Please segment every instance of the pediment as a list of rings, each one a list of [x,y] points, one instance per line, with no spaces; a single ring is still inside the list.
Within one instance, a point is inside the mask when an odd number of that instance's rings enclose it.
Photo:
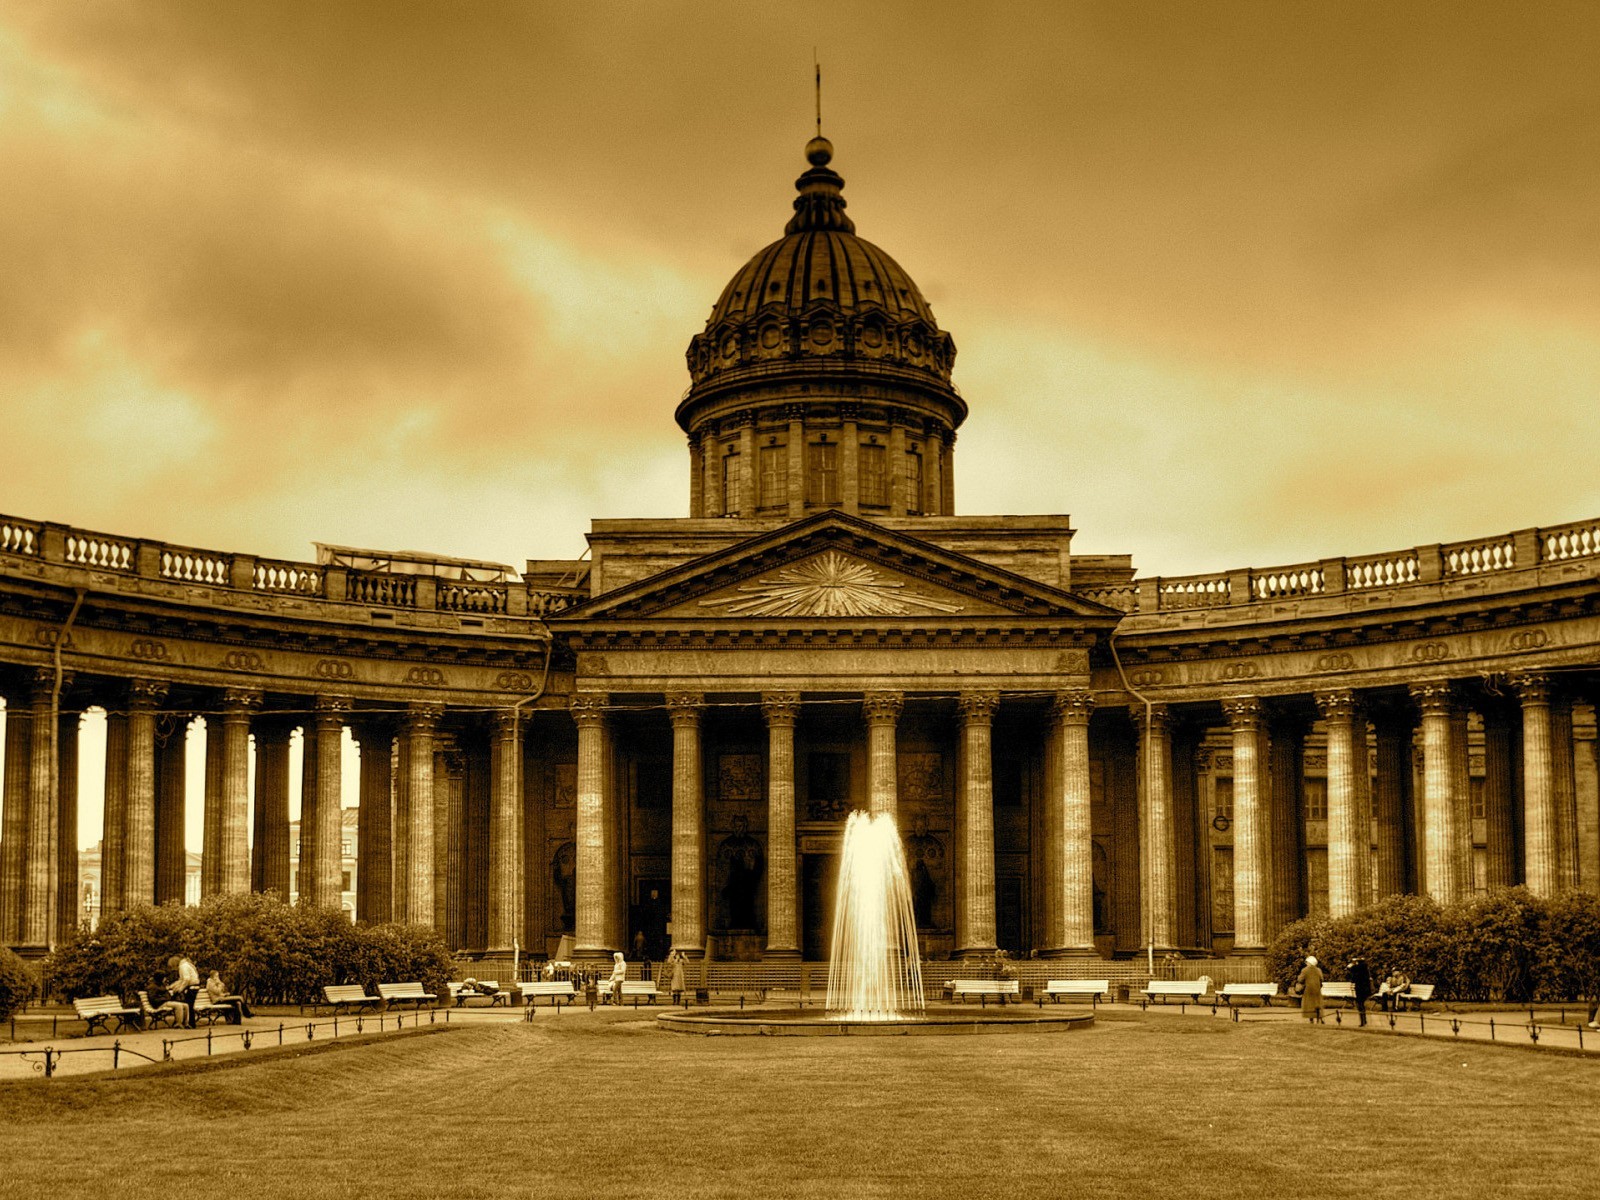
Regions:
[[[718,625],[782,622],[925,624],[932,621],[959,623],[997,617],[1078,618],[1090,624],[1115,624],[1123,615],[1118,611],[848,514],[826,513],[789,525],[598,596],[552,619],[552,624],[654,621]]]

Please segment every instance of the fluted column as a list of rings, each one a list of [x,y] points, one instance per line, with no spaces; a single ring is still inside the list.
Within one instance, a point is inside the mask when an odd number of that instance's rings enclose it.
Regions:
[[[296,903],[310,905],[321,903],[316,897],[318,842],[315,832],[319,822],[318,753],[317,726],[312,716],[308,715],[302,719],[301,730],[302,757],[300,818],[298,825],[297,865],[295,871],[295,885]]]
[[[149,679],[134,679],[128,684],[126,834],[124,850],[125,906],[151,904],[154,898],[155,846],[155,726],[157,705],[167,692],[167,683]]]
[[[1424,765],[1423,825],[1423,891],[1441,903],[1453,902],[1461,893],[1457,848],[1459,833],[1457,818],[1454,719],[1456,700],[1454,688],[1448,681],[1412,684],[1410,691],[1421,712]]]
[[[21,689],[7,693],[3,824],[0,828],[0,944],[11,946],[22,942],[22,923],[25,900],[25,871],[28,819],[29,772],[31,762],[32,712],[19,698]]]
[[[1482,711],[1484,746],[1484,798],[1486,849],[1486,886],[1491,889],[1511,887],[1518,883],[1513,806],[1514,780],[1513,733],[1508,713],[1502,703],[1487,704]]]
[[[1242,697],[1223,701],[1232,734],[1233,768],[1233,848],[1234,954],[1264,954],[1271,887],[1270,834],[1267,826],[1268,812],[1262,787],[1266,773],[1264,738],[1265,727],[1260,700],[1254,697]]]
[[[101,916],[126,908],[125,852],[127,827],[128,750],[128,724],[126,714],[109,710],[118,707],[114,701],[107,709],[102,847]]]
[[[410,811],[410,740],[407,724],[403,719],[398,726],[393,757],[392,899],[391,904],[392,920],[399,922],[409,921]]]
[[[704,826],[703,775],[701,756],[701,716],[705,699],[699,693],[668,694],[666,702],[673,733],[671,899],[673,948],[695,958],[705,951]]]
[[[1455,873],[1458,896],[1469,896],[1475,891],[1476,882],[1471,794],[1470,764],[1468,755],[1470,710],[1459,692],[1456,705],[1451,715],[1451,752],[1452,792],[1455,809]]]
[[[58,943],[66,939],[81,922],[78,847],[79,738],[83,714],[77,711],[60,713],[58,721],[58,768],[55,885],[56,907],[52,943]]]
[[[1377,864],[1376,893],[1378,898],[1405,893],[1409,890],[1413,846],[1412,842],[1409,795],[1412,783],[1412,722],[1407,714],[1387,711],[1375,715],[1376,780],[1373,803],[1377,834]]]
[[[869,788],[869,811],[874,814],[886,813],[897,818],[897,785],[898,781],[896,739],[896,726],[903,707],[903,694],[896,692],[875,692],[864,695],[863,711],[868,727]]]
[[[368,719],[353,723],[352,727],[360,758],[360,794],[358,820],[357,915],[359,920],[380,923],[393,920],[393,856],[391,809],[393,782],[393,728],[388,720]],[[258,792],[260,776],[260,740],[258,735]]]
[[[1175,895],[1173,807],[1169,711],[1165,705],[1156,704],[1147,708],[1136,706],[1133,712],[1140,740],[1142,838],[1145,864],[1145,927],[1150,944],[1159,950],[1175,947]]]
[[[229,688],[221,696],[222,784],[219,817],[220,828],[218,848],[220,860],[216,883],[219,894],[230,895],[248,892],[250,884],[250,861],[248,835],[250,793],[249,764],[250,714],[262,704],[259,691]]]
[[[1552,792],[1555,815],[1557,882],[1559,890],[1576,889],[1579,879],[1577,845],[1577,808],[1571,696],[1553,690],[1550,701]]]
[[[1347,688],[1316,693],[1315,700],[1326,726],[1327,750],[1328,829],[1329,856],[1328,887],[1329,916],[1337,918],[1356,911],[1370,903],[1369,833],[1364,818],[1359,774],[1366,773],[1368,757],[1365,717],[1353,693]]]
[[[259,892],[274,892],[286,903],[290,895],[290,832],[289,809],[290,779],[289,748],[293,725],[291,719],[279,716],[266,716],[256,720],[255,842],[252,848],[252,887]]]
[[[1052,738],[1050,802],[1057,812],[1049,824],[1060,844],[1047,858],[1059,864],[1060,875],[1049,882],[1059,895],[1052,907],[1060,914],[1059,943],[1054,948],[1067,953],[1094,952],[1093,863],[1088,727],[1094,700],[1087,688],[1057,692],[1052,701]]]
[[[509,951],[520,937],[524,922],[524,892],[520,871],[522,860],[522,725],[519,711],[513,708],[495,713],[491,746],[491,769],[492,785],[490,814],[488,951]]]
[[[222,871],[223,817],[226,768],[226,758],[221,714],[211,711],[204,716],[205,736],[200,893],[202,899],[219,894]],[[304,878],[305,863],[302,859],[301,870]],[[302,818],[302,830],[306,826]]]
[[[794,733],[800,711],[800,693],[787,692],[763,694],[760,707],[768,730],[767,799],[768,803],[767,840],[767,958],[797,958],[801,955],[797,915],[797,891],[794,765]]]
[[[316,801],[311,833],[316,848],[311,882],[313,906],[339,908],[341,901],[342,867],[342,732],[344,719],[351,702],[345,697],[318,695],[315,701],[315,783]],[[302,848],[307,840],[306,820],[302,816]],[[302,889],[306,883],[306,872],[302,864]]]
[[[572,699],[571,712],[578,731],[575,886],[577,909],[575,920],[575,953],[588,957],[603,957],[620,948],[609,945],[614,830],[610,820],[608,756],[611,750],[604,695],[578,695]],[[673,934],[675,945],[683,940],[675,921]],[[673,885],[675,901],[679,884],[675,874]]]
[[[1280,710],[1270,716],[1266,755],[1269,782],[1265,791],[1270,809],[1272,883],[1268,930],[1269,939],[1286,926],[1303,917],[1307,910],[1304,859],[1305,838],[1304,817],[1304,752],[1306,721],[1297,712]]]
[[[27,838],[25,854],[22,941],[25,945],[42,947],[50,943],[55,921],[55,883],[57,844],[54,837],[57,818],[57,697],[54,671],[42,668],[34,673],[30,694],[32,712],[27,812]]]
[[[406,758],[405,764],[408,818],[406,846],[406,922],[432,927],[434,920],[434,831],[433,816],[434,775],[434,743],[437,726],[442,714],[441,706],[426,704],[411,704],[405,716]]]
[[[1524,833],[1524,883],[1536,896],[1552,896],[1559,890],[1559,878],[1550,703],[1551,699],[1548,675],[1530,672],[1513,676],[1511,681],[1519,697],[1522,713]]]
[[[957,890],[956,955],[983,957],[996,949],[996,912],[992,769],[992,719],[999,700],[995,692],[963,692],[957,700],[960,717],[959,794],[957,804],[958,834],[958,871],[962,874]]]
[[[469,849],[471,817],[477,817],[477,795],[471,797],[472,814],[470,818],[466,756],[457,746],[436,744],[433,771],[433,854],[434,927],[443,932],[452,950],[468,946],[474,932],[480,936],[473,948],[482,948],[487,938],[487,920],[481,926],[469,921],[469,907],[474,900],[486,901],[481,873],[473,871]],[[478,888],[468,889],[469,875]],[[486,875],[486,864],[480,871]],[[472,891],[483,893],[474,897]]]
[[[158,904],[186,902],[186,883],[187,869],[186,836],[187,731],[190,718],[187,713],[163,712],[157,722],[156,842],[155,848],[156,866],[155,899]]]

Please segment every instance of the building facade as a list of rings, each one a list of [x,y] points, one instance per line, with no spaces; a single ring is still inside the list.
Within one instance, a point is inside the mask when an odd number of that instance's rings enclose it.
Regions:
[[[45,947],[78,919],[77,734],[85,707],[107,710],[102,896],[106,909],[183,898],[183,737],[193,714],[208,720],[202,892],[274,889],[305,904],[338,905],[345,890],[344,805],[355,811],[353,906],[358,919],[429,923],[467,953],[540,955],[571,935],[580,956],[637,948],[737,960],[823,958],[843,819],[855,807],[896,814],[907,849],[921,938],[933,957],[1015,952],[1095,959],[1147,950],[1257,956],[1281,926],[1309,912],[1346,913],[1395,892],[1455,899],[1475,889],[1521,883],[1542,894],[1600,886],[1594,706],[1600,671],[1600,519],[1361,556],[1180,578],[1138,574],[1128,556],[1075,555],[1066,516],[961,516],[956,504],[955,442],[969,409],[950,381],[956,347],[905,270],[854,231],[826,141],[813,140],[785,234],[736,272],[687,352],[691,384],[675,415],[688,440],[688,517],[593,522],[588,561],[530,561],[523,574],[348,553],[310,564],[182,547],[17,518],[0,518],[0,687],[7,713],[0,861],[0,941]],[[305,738],[299,837],[289,826],[289,738]],[[360,796],[341,795],[341,738],[348,727],[360,750]]]

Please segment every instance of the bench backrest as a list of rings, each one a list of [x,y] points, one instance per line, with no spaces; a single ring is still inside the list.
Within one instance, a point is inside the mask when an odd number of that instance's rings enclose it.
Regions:
[[[1097,980],[1048,980],[1045,991],[1078,994],[1084,994],[1105,993],[1109,991],[1109,980],[1101,979]]]
[[[1145,990],[1150,993],[1159,994],[1203,994],[1209,988],[1209,981],[1201,980],[1150,980]]]
[[[1323,995],[1327,997],[1340,998],[1354,998],[1354,983],[1346,981],[1336,981],[1334,982],[1324,982],[1322,989]]]
[[[416,981],[411,981],[393,984],[379,984],[379,990],[380,996],[385,999],[394,998],[417,997],[426,995],[420,982]]]
[[[127,1007],[123,1003],[120,997],[115,995],[103,995],[73,1000],[73,1004],[76,1012],[81,1016],[93,1015],[97,1013],[127,1011]]]
[[[974,992],[993,993],[1018,991],[1020,986],[1019,981],[1015,980],[952,980],[952,990],[958,993],[966,991]]]
[[[325,999],[328,1003],[366,999],[365,989],[360,985],[328,985],[323,988]]]
[[[1223,986],[1223,993],[1229,995],[1253,995],[1276,996],[1279,991],[1279,985],[1273,981],[1268,983],[1231,983]],[[1325,985],[1325,992],[1328,987],[1335,985]]]
[[[1428,984],[1419,984],[1413,983],[1403,994],[1406,998],[1421,1001],[1431,1000],[1436,985]]]

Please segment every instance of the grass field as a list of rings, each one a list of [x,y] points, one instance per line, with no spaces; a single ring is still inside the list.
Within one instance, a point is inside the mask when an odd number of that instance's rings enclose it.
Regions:
[[[221,1198],[562,1196],[564,1200],[642,1196],[706,1197],[1349,1196],[1482,1196],[1593,1197],[1600,1193],[1600,1063],[1561,1055],[1272,1024],[1112,1012],[1084,1033],[907,1039],[706,1039],[664,1034],[633,1013],[553,1017],[541,1012],[535,1023],[462,1028],[289,1056],[238,1057],[203,1068],[170,1068],[0,1087],[0,1197],[170,1197],[186,1191]]]

